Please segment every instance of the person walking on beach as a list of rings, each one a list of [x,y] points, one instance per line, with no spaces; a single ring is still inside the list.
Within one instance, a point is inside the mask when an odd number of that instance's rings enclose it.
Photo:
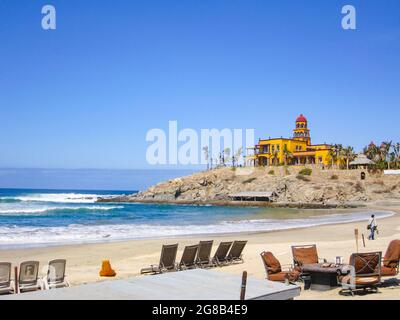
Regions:
[[[377,230],[377,225],[374,214],[373,216],[372,214],[371,217],[368,222],[367,229],[370,230],[370,234],[368,238],[370,240],[375,240],[375,233]]]

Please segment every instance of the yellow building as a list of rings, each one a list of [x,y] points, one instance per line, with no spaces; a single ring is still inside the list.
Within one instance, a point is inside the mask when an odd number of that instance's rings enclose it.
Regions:
[[[293,131],[293,137],[288,139],[282,138],[277,138],[264,140],[260,139],[258,144],[253,148],[254,152],[254,155],[246,157],[247,162],[251,161],[254,166],[268,166],[284,164],[290,165],[311,164],[329,165],[331,162],[330,149],[331,151],[331,145],[325,144],[312,145],[307,119],[301,114],[296,120],[295,128]]]

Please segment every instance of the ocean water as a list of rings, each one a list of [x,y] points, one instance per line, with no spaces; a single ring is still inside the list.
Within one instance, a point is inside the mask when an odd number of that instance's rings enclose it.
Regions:
[[[42,246],[65,244],[103,242],[132,239],[155,238],[207,234],[268,231],[337,223],[341,222],[367,220],[371,213],[364,211],[358,211],[347,213],[318,210],[277,209],[269,208],[178,205],[109,203],[96,203],[98,197],[132,193],[132,191],[101,191],[0,189],[0,248]],[[387,212],[374,212],[377,218],[392,215]]]

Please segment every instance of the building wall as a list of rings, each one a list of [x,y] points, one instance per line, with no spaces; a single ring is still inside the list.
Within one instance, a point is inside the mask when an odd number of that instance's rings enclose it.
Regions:
[[[329,149],[317,149],[315,159],[316,159],[315,163],[318,164],[327,165],[331,164],[331,157],[329,153]]]
[[[278,138],[276,139],[262,140],[261,139],[259,143],[260,147],[260,152],[257,156],[258,159],[265,158],[260,160],[264,163],[264,159],[268,159],[264,165],[275,165],[284,163],[285,161],[284,151],[286,146],[287,150],[293,153],[300,151],[307,151],[307,142],[305,141],[294,139],[288,139]],[[274,158],[274,153],[276,153],[277,159]]]

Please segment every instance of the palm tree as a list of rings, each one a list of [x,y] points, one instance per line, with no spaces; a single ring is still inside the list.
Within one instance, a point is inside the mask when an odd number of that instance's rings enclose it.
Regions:
[[[279,161],[279,155],[278,151],[274,151],[272,154],[272,159],[274,164],[276,165],[280,164],[278,163]]]
[[[342,144],[337,144],[337,159],[339,162],[339,164],[340,166],[344,157],[343,156],[343,152],[344,148]]]
[[[226,163],[229,162],[230,159],[231,149],[228,147],[224,149],[223,152],[223,165],[225,166]]]
[[[390,153],[389,156],[389,162],[394,164],[393,168],[396,168],[397,166],[396,155],[394,151]]]
[[[283,151],[284,163],[286,167],[288,160],[289,160],[293,157],[293,153],[292,152],[288,150],[287,145],[284,145]]]
[[[203,149],[205,159],[207,162],[207,170],[209,170],[209,148],[208,146],[204,146]]]
[[[334,148],[334,146],[333,144],[329,151],[329,156],[331,160],[331,167],[333,168],[335,161],[335,156],[336,152]]]
[[[387,163],[388,169],[390,169],[390,160],[389,155],[390,157],[390,151],[392,147],[392,141],[384,141],[386,142],[382,142],[380,149],[381,160],[385,163]]]
[[[237,151],[232,157],[232,164],[234,168],[235,166],[235,164],[236,166],[241,156],[243,148],[241,146]]]
[[[380,160],[379,154],[379,150],[376,145],[372,142],[368,145],[368,146],[364,148],[363,152],[369,159],[374,161],[377,162]]]
[[[400,143],[397,143],[393,145],[394,160],[396,168],[398,168],[398,165],[400,161]]]
[[[346,167],[348,171],[349,169],[349,162],[353,160],[355,156],[354,149],[353,147],[349,146],[342,149],[342,155],[343,157],[346,161]]]
[[[329,151],[329,155],[331,159],[332,167],[333,168],[335,163],[336,163],[339,161],[342,154],[343,146],[340,144],[333,144],[330,150]]]

